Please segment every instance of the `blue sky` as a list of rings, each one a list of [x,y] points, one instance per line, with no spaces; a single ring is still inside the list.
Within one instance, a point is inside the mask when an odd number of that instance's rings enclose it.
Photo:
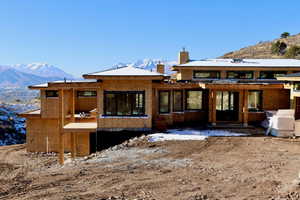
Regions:
[[[153,0],[149,1],[133,0],[81,0],[10,0],[1,2],[0,19],[0,64],[11,64],[39,62],[44,62],[55,65],[70,73],[78,76],[83,73],[96,71],[120,62],[133,62],[139,59],[150,58],[155,58],[171,60],[176,60],[178,51],[184,46],[189,50],[192,58],[196,59],[220,56],[225,53],[234,50],[262,41],[274,39],[285,31],[295,34],[300,33],[300,1],[248,0],[250,1],[232,0],[184,0]]]

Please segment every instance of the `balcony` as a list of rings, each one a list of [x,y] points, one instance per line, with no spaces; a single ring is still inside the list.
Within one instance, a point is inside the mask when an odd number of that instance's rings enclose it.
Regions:
[[[88,112],[83,112],[77,113],[72,116],[72,114],[68,114],[66,117],[66,122],[67,122],[63,127],[63,131],[66,132],[92,132],[96,131],[97,127],[97,109],[94,109]]]

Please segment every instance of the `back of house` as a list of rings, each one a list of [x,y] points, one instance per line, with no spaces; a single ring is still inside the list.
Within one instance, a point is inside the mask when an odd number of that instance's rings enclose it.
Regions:
[[[159,62],[156,72],[129,66],[120,67],[83,75],[84,81],[64,81],[50,82],[45,84],[30,86],[30,89],[40,90],[41,104],[41,109],[21,114],[27,119],[27,150],[31,152],[43,152],[50,151],[57,152],[72,151],[81,156],[90,154],[94,144],[94,133],[104,131],[149,131],[155,129],[163,129],[175,125],[192,125],[209,124],[214,126],[220,123],[237,123],[246,127],[250,124],[258,124],[266,118],[265,110],[273,110],[295,108],[299,110],[300,106],[297,107],[294,99],[295,87],[287,87],[292,81],[281,77],[291,77],[300,71],[300,61],[293,59],[213,59],[191,60],[187,51],[183,50],[179,53],[178,64],[172,67],[174,74],[165,74],[165,66]],[[291,83],[297,84],[297,80]]]

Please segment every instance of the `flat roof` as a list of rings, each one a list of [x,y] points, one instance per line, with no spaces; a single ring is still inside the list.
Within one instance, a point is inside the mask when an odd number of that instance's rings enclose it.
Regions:
[[[280,77],[300,77],[300,72],[297,73],[287,74]]]
[[[294,59],[204,59],[202,60],[197,60],[191,61],[187,63],[179,65],[175,65],[175,67],[194,67],[201,66],[206,67],[210,66],[217,67],[300,67],[300,60]]]
[[[97,72],[85,74],[82,76],[163,76],[165,75],[157,72],[155,72],[144,69],[131,66],[125,66],[123,67],[113,68]]]
[[[95,80],[89,79],[91,80],[63,80],[53,81],[41,84],[33,85],[29,86],[29,88],[45,88],[49,87],[49,84],[62,83],[89,83],[98,82]]]

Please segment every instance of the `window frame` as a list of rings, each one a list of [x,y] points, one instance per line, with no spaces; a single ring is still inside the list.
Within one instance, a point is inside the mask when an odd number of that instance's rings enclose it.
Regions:
[[[173,95],[171,96],[173,96],[172,100],[173,102],[172,101],[173,105],[173,112],[183,112],[184,110],[184,95],[183,90],[173,90]],[[175,110],[175,101],[174,97],[175,99],[175,94],[176,92],[180,92],[181,96],[181,104],[180,102],[181,106],[180,104],[181,109],[179,110]]]
[[[59,97],[59,93],[58,90],[45,90],[45,97],[48,98],[58,98]],[[57,95],[51,96],[50,97],[47,93],[49,92],[53,92]]]
[[[217,70],[193,70],[193,79],[220,79],[221,75],[221,71]],[[196,73],[200,73],[198,72],[207,73],[217,73],[217,77],[212,78],[212,77],[207,78],[197,77],[195,75]]]
[[[229,79],[236,79],[249,80],[254,79],[254,71],[226,71],[226,78]],[[229,78],[229,73],[251,73],[251,78],[242,78],[241,79],[240,74],[238,78]]]
[[[249,90],[248,93],[248,98],[247,102],[248,100],[248,104],[247,106],[248,112],[259,112],[263,111],[263,90]],[[260,105],[261,103],[260,108],[256,109],[257,110],[251,109],[249,107],[249,95],[250,97],[249,93],[252,92],[258,92],[260,93],[259,97]]]
[[[287,71],[282,70],[284,71],[280,71],[270,70],[271,71],[265,70],[267,71],[259,71],[259,79],[268,80],[276,80],[276,78],[262,78],[262,77],[261,73],[266,72],[272,72],[276,73],[277,71],[277,73],[284,72],[283,74],[287,74]]]
[[[77,97],[82,98],[89,98],[94,97],[92,98],[97,97],[97,91],[93,90],[81,90],[83,91],[78,91],[76,92],[77,96]],[[84,93],[85,92],[91,92],[96,94],[94,95],[88,96],[82,95],[80,95],[80,93]]]
[[[170,92],[171,94],[170,90],[159,90],[158,93],[158,110],[160,114],[169,114],[171,111],[170,107],[171,103],[171,101],[170,103],[171,99],[170,96],[171,98]],[[166,112],[161,112],[161,96],[160,94],[164,92],[167,92],[168,94],[168,111]]]
[[[204,92],[203,90],[195,89],[188,89],[186,90],[185,91],[185,110],[188,111],[202,111],[204,110],[203,106],[204,108],[204,100],[203,102],[204,97],[203,99]],[[199,109],[189,109],[188,106],[188,102],[187,100],[188,96],[188,92],[191,91],[197,91],[201,92],[201,108]]]
[[[145,114],[146,108],[145,110],[146,106],[145,103],[146,103],[145,99],[146,95],[145,96],[145,91],[104,91],[103,97],[104,95],[103,102],[103,116],[116,117],[135,117],[146,116],[146,112]],[[141,94],[143,99],[142,100],[142,105],[143,105],[141,109],[142,109],[142,114],[133,114],[133,106],[131,106],[131,108],[130,115],[118,115],[118,98],[116,98],[114,103],[116,108],[116,114],[107,114],[107,100],[106,96],[109,94]],[[134,101],[130,102],[133,103],[133,102]]]

